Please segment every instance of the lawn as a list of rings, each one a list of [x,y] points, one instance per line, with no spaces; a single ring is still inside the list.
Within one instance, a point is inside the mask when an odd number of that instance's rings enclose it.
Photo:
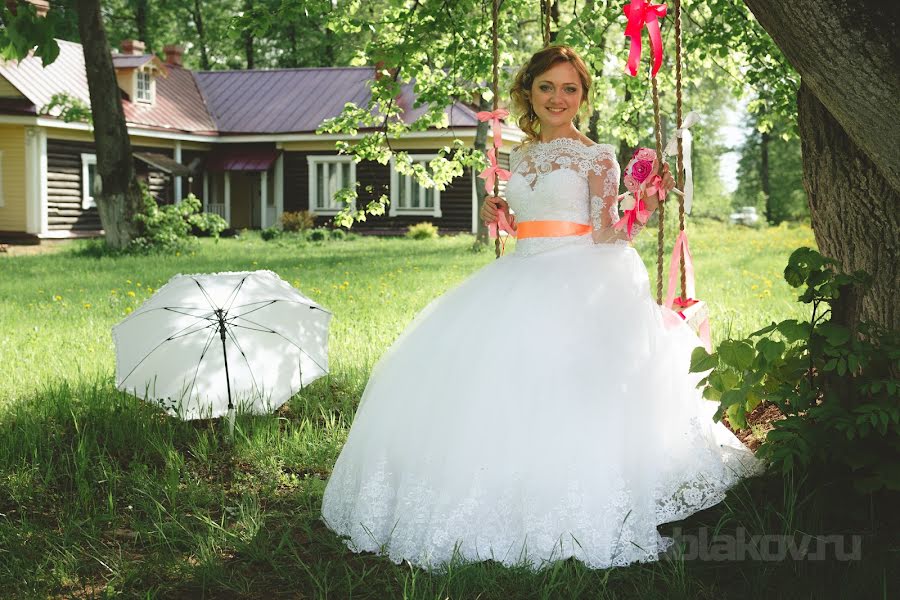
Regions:
[[[97,257],[85,243],[66,244],[53,253],[0,257],[0,461],[0,597],[78,597],[507,598],[708,598],[777,595],[789,581],[800,581],[798,590],[831,590],[843,571],[804,561],[729,563],[677,560],[593,572],[570,560],[537,575],[485,563],[460,567],[444,577],[397,565],[379,557],[353,554],[318,520],[322,491],[349,427],[372,365],[422,307],[494,258],[491,252],[473,253],[471,235],[424,241],[367,238],[301,244],[285,240],[265,242],[253,233],[235,239],[203,240],[194,251],[168,257]],[[144,403],[114,391],[114,353],[109,330],[176,273],[270,269],[333,312],[330,346],[331,374],[310,386],[274,416],[239,418],[235,440],[229,441],[214,422],[176,423]],[[690,233],[700,296],[711,305],[713,341],[748,333],[776,319],[805,316],[780,274],[792,249],[814,243],[811,230],[804,226],[751,229],[699,222]],[[691,519],[684,527],[714,526],[770,533],[793,532],[791,495],[761,500],[742,485],[725,503]],[[651,289],[655,289],[655,236],[644,232],[636,246],[650,268]],[[854,572],[879,590],[885,576],[879,566],[852,565]]]

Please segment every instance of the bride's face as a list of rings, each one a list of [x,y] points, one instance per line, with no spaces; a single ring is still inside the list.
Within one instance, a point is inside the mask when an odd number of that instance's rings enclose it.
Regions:
[[[577,71],[569,62],[559,62],[549,69],[535,77],[530,90],[530,98],[534,111],[544,128],[564,126],[575,118],[583,98],[583,87]]]

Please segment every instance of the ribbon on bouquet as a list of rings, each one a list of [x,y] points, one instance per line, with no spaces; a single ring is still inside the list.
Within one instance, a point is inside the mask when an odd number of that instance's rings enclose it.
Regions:
[[[490,122],[492,130],[494,146],[496,148],[500,148],[502,144],[501,118],[502,119],[509,115],[509,111],[505,109],[499,108],[493,111],[480,111],[476,113],[477,119],[482,122]]]
[[[630,194],[624,194],[620,198],[624,199],[623,206],[629,206],[623,209],[623,216],[612,225],[615,230],[621,230],[626,227],[628,239],[632,239],[633,235],[632,231],[635,222],[645,225],[651,214],[646,208],[644,200],[639,193],[636,199]]]
[[[678,138],[682,138],[683,158],[683,164],[685,179],[683,192],[685,213],[690,215],[694,190],[692,175],[691,157],[692,149],[692,135],[689,129],[699,121],[700,115],[696,112],[691,111],[685,117],[681,128],[676,129],[674,135],[668,142],[664,152],[664,157],[669,157],[677,154],[677,144]]]
[[[648,0],[631,0],[630,4],[624,6],[624,12],[627,18],[627,24],[624,35],[630,38],[631,42],[627,67],[632,76],[636,76],[642,52],[642,30],[646,26],[648,33],[653,60],[652,77],[656,75],[662,63],[662,45],[660,29],[658,19],[666,16],[667,8],[665,4],[650,4]]]
[[[683,313],[690,307],[701,302],[694,297],[695,291],[695,276],[692,257],[689,247],[686,232],[682,230],[677,237],[673,249],[670,261],[668,283],[667,297],[664,305],[676,312],[684,321],[689,318]],[[711,349],[711,342],[708,316],[704,316],[700,323],[696,323],[697,333],[707,350]],[[680,261],[682,256],[684,257],[685,269],[685,299],[676,294],[679,287],[679,273]]]

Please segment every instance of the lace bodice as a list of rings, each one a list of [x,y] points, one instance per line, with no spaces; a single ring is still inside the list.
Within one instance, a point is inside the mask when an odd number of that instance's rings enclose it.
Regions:
[[[510,157],[511,177],[507,186],[507,199],[518,223],[541,220],[559,220],[593,225],[597,240],[604,243],[628,245],[624,231],[616,231],[612,226],[619,218],[617,197],[620,170],[615,158],[614,147],[608,144],[585,145],[580,140],[569,138],[559,138],[546,142],[529,143],[513,150]],[[592,235],[588,234],[583,236],[571,236],[556,238],[526,238],[517,243],[517,254],[532,254],[569,244],[584,244],[593,243]]]

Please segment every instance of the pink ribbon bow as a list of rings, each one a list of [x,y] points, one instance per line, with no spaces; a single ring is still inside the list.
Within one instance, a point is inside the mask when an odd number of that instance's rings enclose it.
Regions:
[[[615,230],[620,230],[624,227],[627,228],[627,234],[629,241],[633,236],[632,232],[633,226],[636,221],[644,225],[649,218],[651,213],[645,208],[645,204],[643,199],[639,197],[635,200],[635,208],[624,210],[623,217],[618,220],[613,226]]]
[[[666,197],[667,192],[665,188],[662,184],[662,179],[659,175],[654,173],[654,174],[647,178],[641,186],[646,196],[652,196],[657,194],[659,201],[664,201]]]
[[[692,257],[689,247],[686,232],[682,230],[677,237],[671,255],[666,299],[664,305],[677,313],[683,321],[688,319],[683,312],[700,301],[695,298],[695,274]],[[697,334],[707,351],[711,351],[710,325],[708,318],[704,318],[698,325]],[[680,288],[679,284],[680,262],[683,255],[685,266],[685,297],[683,301],[678,293]]]
[[[486,189],[490,195],[494,193],[495,178],[505,181],[509,179],[511,175],[510,171],[500,168],[497,162],[495,148],[491,148],[487,153],[491,165],[479,174],[479,177],[485,180]]]
[[[502,119],[509,115],[509,111],[505,109],[499,108],[493,111],[480,111],[476,113],[477,120],[484,122],[490,120],[493,134],[494,145],[497,149],[502,146],[502,142],[501,119]]]
[[[664,4],[649,4],[648,0],[631,0],[630,4],[624,6],[624,12],[628,20],[624,35],[630,38],[631,43],[627,67],[632,76],[637,75],[642,49],[642,31],[645,25],[647,27],[653,59],[652,76],[656,75],[662,63],[662,46],[660,30],[658,19],[666,16],[667,8]]]

